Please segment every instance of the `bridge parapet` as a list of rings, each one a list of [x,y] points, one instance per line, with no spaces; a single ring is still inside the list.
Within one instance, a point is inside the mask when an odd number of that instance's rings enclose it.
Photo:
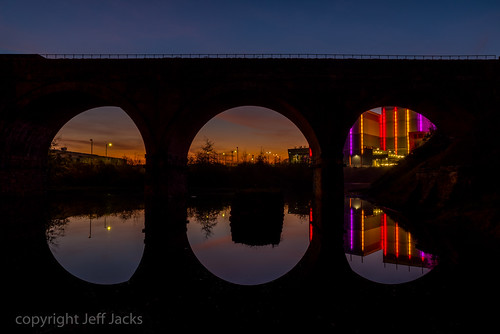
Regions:
[[[333,59],[342,59],[377,60],[381,59],[390,60],[491,60],[500,59],[495,55],[401,55],[381,54],[377,55],[363,54],[337,54],[315,53],[245,53],[241,54],[237,53],[206,53],[198,54],[184,53],[162,54],[150,54],[146,53],[132,54],[108,53],[110,54],[41,54],[44,58],[51,59],[144,59],[183,58],[188,59],[192,58],[239,59]]]

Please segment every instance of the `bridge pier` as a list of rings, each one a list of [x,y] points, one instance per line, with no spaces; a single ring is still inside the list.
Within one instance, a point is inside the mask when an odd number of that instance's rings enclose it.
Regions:
[[[46,176],[48,149],[50,141],[47,129],[42,125],[35,121],[19,120],[0,120],[0,196],[13,197],[23,196],[42,195],[44,192],[46,184]],[[11,114],[17,114],[17,110],[12,110]],[[44,150],[44,145],[47,141],[47,146]]]
[[[0,167],[0,196],[5,197],[35,196],[44,194],[45,184],[45,174],[43,171],[43,163],[37,159],[29,159],[22,157],[9,157],[7,158],[3,158],[2,164]]]
[[[184,201],[187,195],[187,183],[186,174],[187,172],[186,159],[182,159],[165,153],[157,153],[153,154],[148,154],[146,158],[146,171],[145,190],[146,198],[152,198],[173,201]]]

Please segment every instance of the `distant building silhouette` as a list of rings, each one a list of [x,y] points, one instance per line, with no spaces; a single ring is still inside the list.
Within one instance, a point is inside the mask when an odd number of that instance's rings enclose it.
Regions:
[[[127,165],[127,160],[123,158],[108,157],[78,152],[69,151],[64,147],[59,150],[55,149],[51,149],[49,153],[56,157],[67,160],[71,160],[73,162],[85,163],[90,164],[102,163],[115,165],[119,166],[120,165]]]

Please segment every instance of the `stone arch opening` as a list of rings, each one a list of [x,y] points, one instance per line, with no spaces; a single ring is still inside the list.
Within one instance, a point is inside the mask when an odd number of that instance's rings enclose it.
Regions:
[[[145,149],[142,137],[135,124],[125,112],[120,107],[105,106],[87,110],[74,117],[61,128],[54,138],[49,152],[48,175],[48,184],[51,188],[65,186],[103,187],[118,188],[131,191],[136,191],[144,188],[145,160]]]
[[[278,99],[254,99],[246,96],[238,103],[231,99],[227,102],[213,104],[209,102],[204,104],[203,112],[197,112],[195,117],[191,117],[187,125],[183,122],[177,123],[170,140],[169,152],[185,165],[188,161],[189,151],[194,139],[201,129],[211,120],[215,117],[227,111],[239,108],[250,108],[254,107],[269,111],[291,123],[304,137],[307,142],[309,150],[306,158],[312,170],[313,176],[313,190],[314,194],[321,192],[320,173],[319,165],[321,160],[321,150],[319,142],[313,129],[306,118],[296,109],[290,105]],[[264,150],[264,154],[266,154],[270,150]],[[251,119],[251,114],[247,116]]]
[[[105,88],[81,84],[62,83],[48,86],[30,93],[17,101],[15,105],[10,106],[13,115],[4,123],[2,130],[5,141],[2,153],[7,173],[14,180],[12,190],[7,187],[3,189],[5,193],[28,194],[34,194],[43,193],[46,189],[46,172],[48,157],[47,153],[56,134],[69,120],[87,110],[105,106],[116,106],[121,108],[131,119],[138,129],[144,142],[146,151],[150,150],[153,145],[149,131],[138,109],[126,99]]]
[[[306,116],[300,112],[298,108],[286,102],[287,97],[278,97],[284,94],[268,92],[255,92],[251,89],[247,89],[243,91],[230,89],[226,89],[221,93],[215,93],[212,95],[203,97],[182,109],[175,118],[170,127],[165,133],[168,133],[167,138],[170,154],[174,155],[180,159],[184,158],[185,162],[192,142],[196,135],[204,125],[217,115],[230,109],[245,106],[256,106],[269,109],[284,116],[294,124],[304,136],[308,142],[312,150],[313,160],[318,161],[321,155],[321,148],[317,137],[314,130]]]

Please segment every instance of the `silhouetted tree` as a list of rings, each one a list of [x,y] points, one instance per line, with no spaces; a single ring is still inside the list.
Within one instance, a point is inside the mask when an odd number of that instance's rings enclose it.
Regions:
[[[195,156],[195,163],[200,164],[215,164],[217,160],[217,154],[214,147],[214,143],[207,138],[205,138],[205,143],[201,148],[201,150],[196,153]]]

